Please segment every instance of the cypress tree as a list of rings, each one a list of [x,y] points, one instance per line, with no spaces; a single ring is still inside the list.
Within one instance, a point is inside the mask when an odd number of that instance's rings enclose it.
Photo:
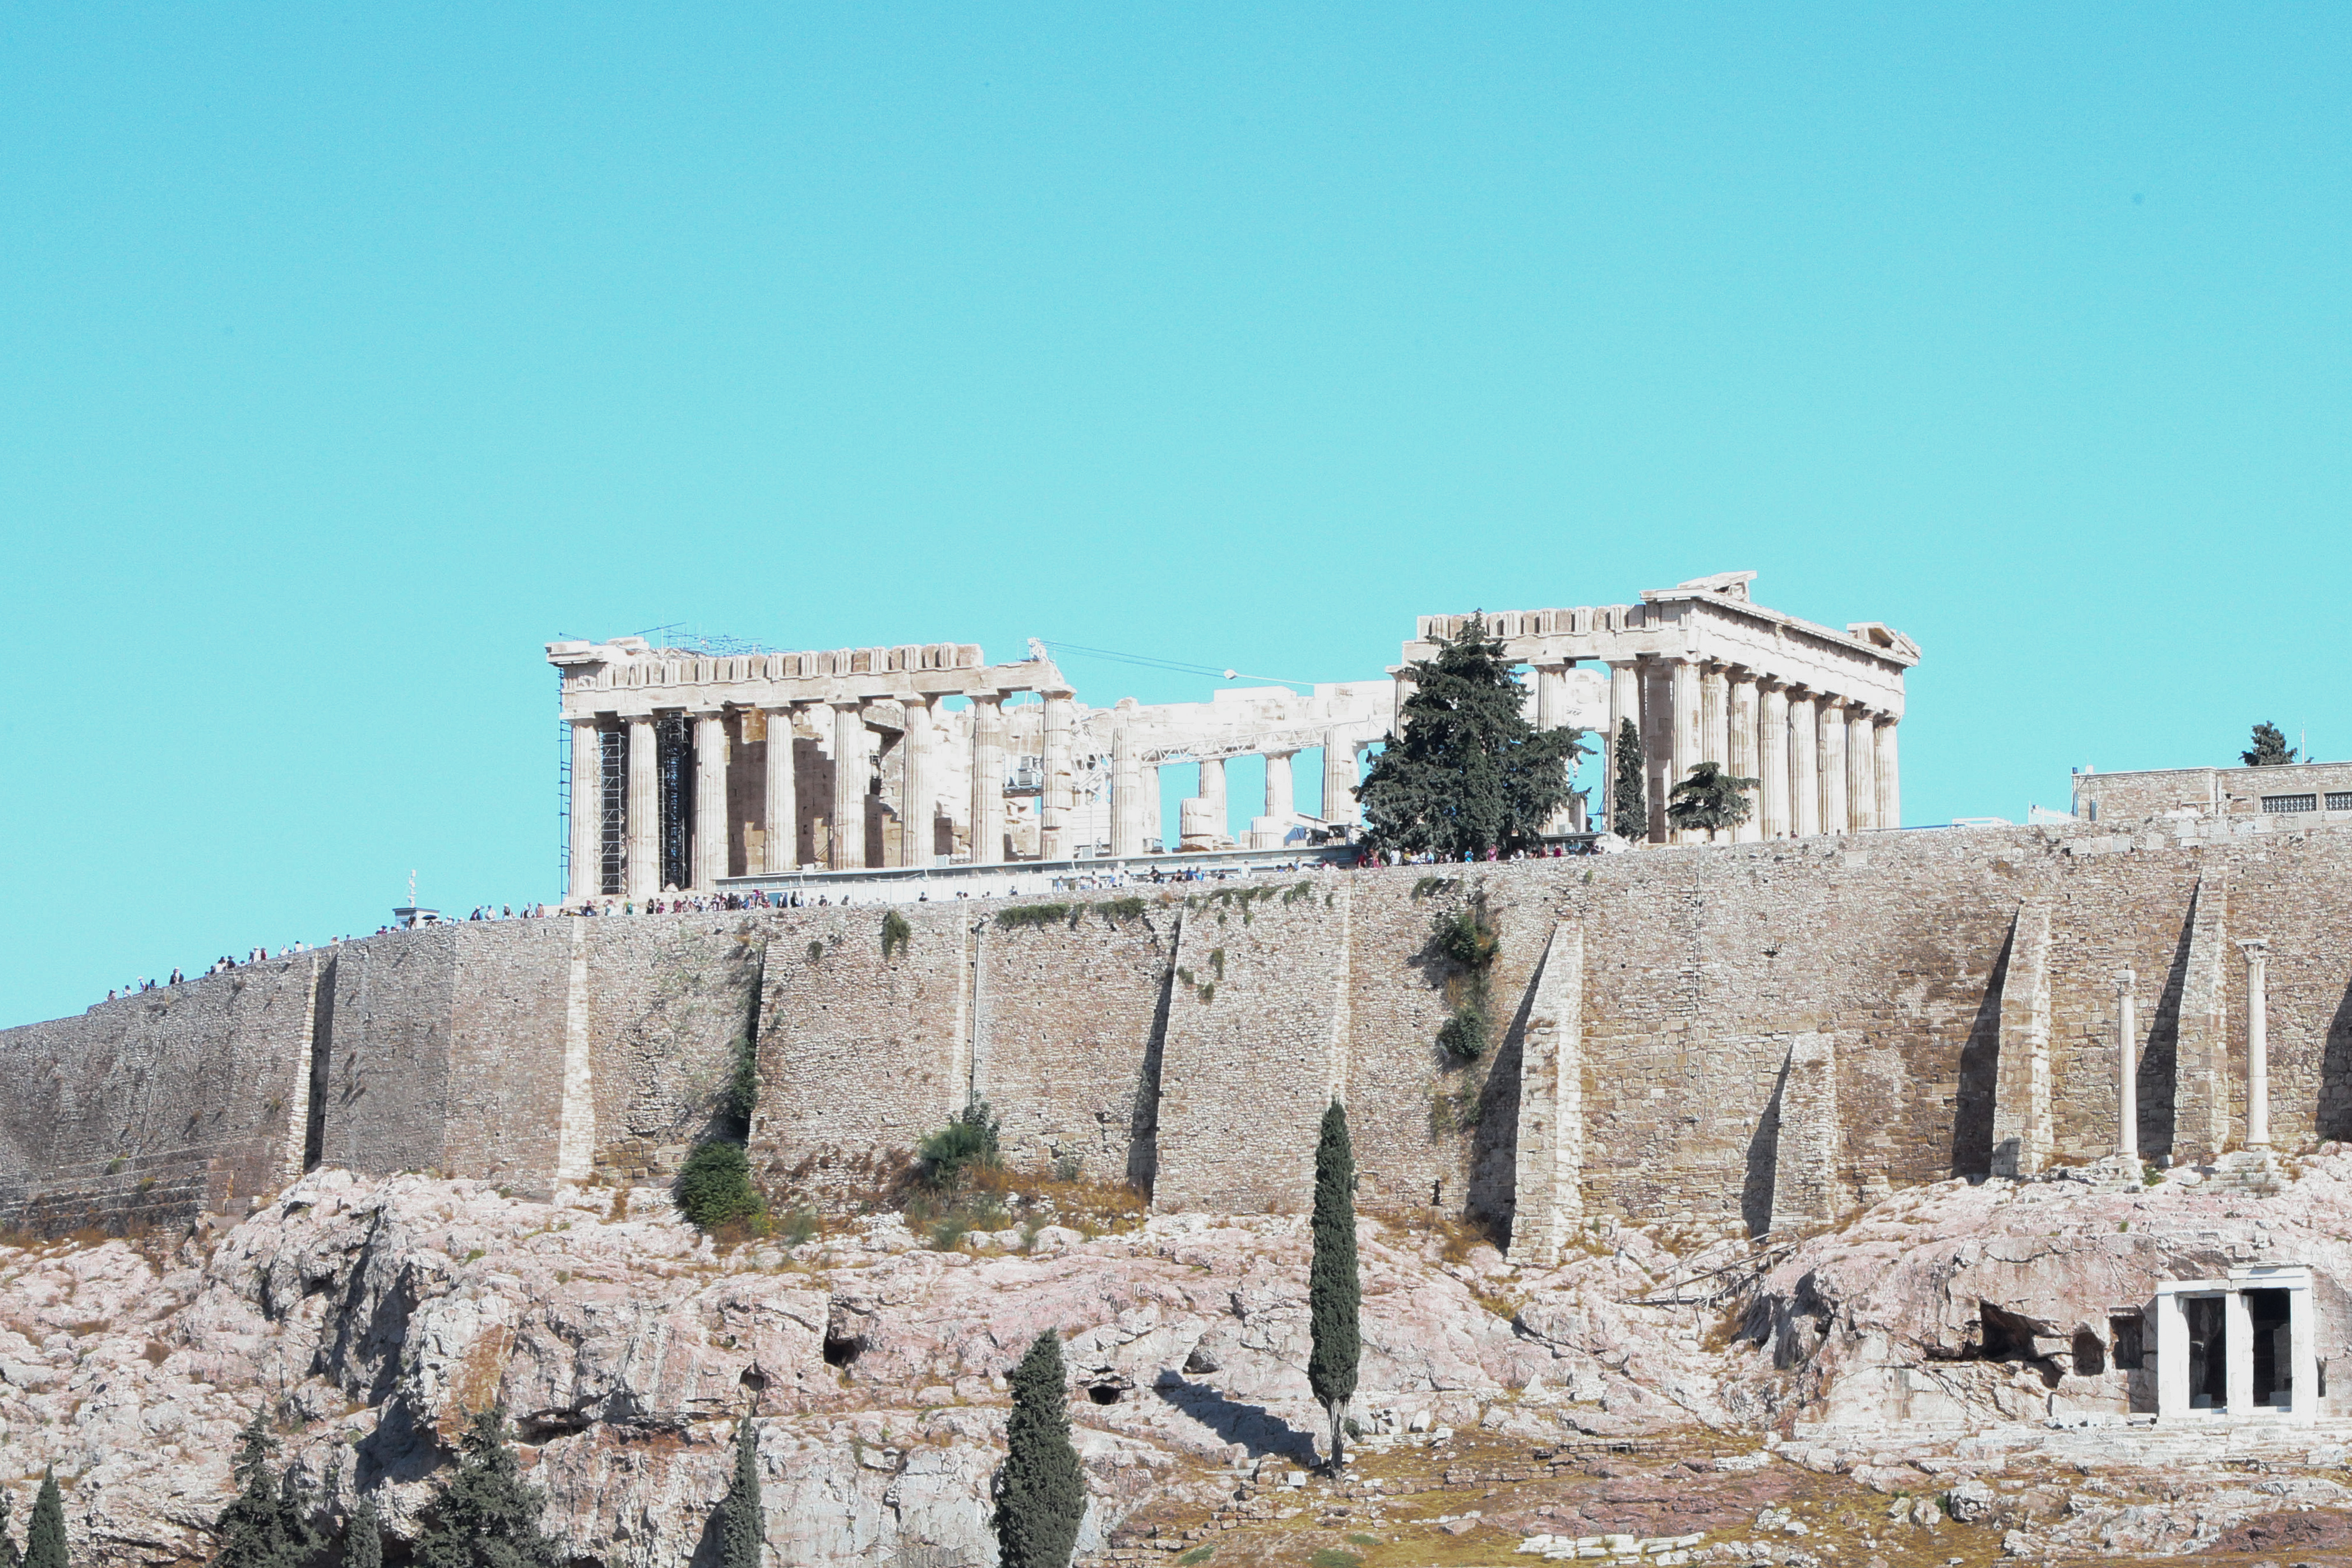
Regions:
[[[506,1440],[505,1408],[499,1405],[473,1414],[462,1436],[457,1471],[443,1484],[429,1508],[432,1521],[417,1542],[414,1561],[423,1568],[558,1568],[562,1560],[558,1544],[539,1528],[544,1495],[523,1482],[516,1458]]]
[[[4,1489],[0,1489],[0,1568],[20,1568],[21,1557],[11,1532],[10,1522],[11,1504],[9,1495]]]
[[[1501,641],[1487,636],[1482,620],[1474,616],[1454,638],[1440,638],[1435,657],[1409,666],[1412,688],[1399,712],[1401,734],[1391,733],[1359,791],[1372,848],[1413,854],[1431,851],[1446,860],[1525,847],[1539,838],[1545,823],[1570,796],[1570,769],[1581,752],[1576,729],[1538,730],[1524,715],[1525,690],[1514,678]]]
[[[1619,837],[1633,842],[1645,841],[1648,836],[1648,810],[1646,799],[1646,771],[1637,729],[1632,718],[1622,719],[1614,745],[1614,771],[1611,829]]]
[[[761,1568],[765,1532],[761,1481],[756,1452],[756,1435],[751,1419],[747,1415],[738,1427],[734,1474],[729,1490],[719,1507],[721,1533],[721,1568]]]
[[[1050,1329],[1038,1336],[1009,1379],[1014,1402],[1007,1424],[1008,1456],[1003,1468],[994,1524],[1003,1568],[1068,1568],[1087,1499],[1083,1473],[1069,1438],[1066,1379],[1057,1335]]]
[[[1356,1388],[1360,1353],[1360,1291],[1352,1199],[1355,1180],[1350,1141],[1344,1107],[1335,1099],[1324,1115],[1316,1157],[1315,1199],[1311,1225],[1313,1249],[1309,1284],[1311,1345],[1308,1376],[1312,1395],[1325,1407],[1330,1421],[1330,1464],[1335,1474],[1344,1461],[1344,1426],[1349,1404]]]
[[[380,1521],[373,1499],[363,1496],[353,1510],[347,1527],[342,1553],[342,1568],[382,1568],[383,1551]]]
[[[23,1559],[24,1568],[68,1568],[61,1492],[51,1468],[47,1468],[29,1522]]]

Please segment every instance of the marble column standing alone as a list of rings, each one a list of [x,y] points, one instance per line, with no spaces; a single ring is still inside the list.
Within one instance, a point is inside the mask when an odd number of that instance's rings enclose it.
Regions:
[[[835,715],[833,803],[829,826],[830,864],[833,870],[866,868],[866,808],[869,768],[862,699],[833,703]]]
[[[1848,731],[1844,703],[1837,698],[1823,696],[1818,709],[1819,749],[1820,821],[1822,833],[1843,835],[1851,831],[1847,797],[1848,773],[1845,753]]]
[[[1226,788],[1225,758],[1206,758],[1200,762],[1199,798],[1210,803],[1215,833],[1222,837],[1230,837],[1232,834]]]
[[[972,742],[971,864],[994,865],[1004,863],[1005,813],[1003,796],[1003,721],[1001,692],[971,696]]]
[[[602,847],[603,780],[601,738],[596,717],[572,720],[569,811],[569,856],[565,902],[577,908],[602,894]]]
[[[2126,966],[2117,975],[2118,1010],[2117,1061],[2118,1123],[2116,1154],[2128,1170],[2137,1170],[2139,1158],[2137,1132],[2136,986],[2136,972]]]
[[[2247,1031],[2246,1107],[2246,1145],[2249,1150],[2266,1150],[2271,1142],[2268,1094],[2266,991],[2267,940],[2247,940],[2237,942],[2246,963]]]
[[[1041,857],[1050,861],[1069,858],[1072,851],[1069,822],[1074,805],[1072,742],[1075,726],[1073,692],[1056,688],[1045,692],[1043,762],[1044,777],[1040,798]]]
[[[1748,808],[1746,819],[1736,826],[1731,836],[1735,841],[1755,841],[1762,837],[1760,789],[1760,766],[1758,759],[1757,685],[1753,672],[1736,668],[1727,675],[1727,763],[1734,776],[1759,779],[1744,791]]]
[[[1276,828],[1286,832],[1295,816],[1292,765],[1295,751],[1271,751],[1265,753],[1264,816],[1274,820]]]
[[[653,897],[659,891],[660,837],[657,739],[652,715],[633,715],[628,719],[627,792],[625,834],[627,847],[626,897],[640,901]]]
[[[1759,697],[1757,774],[1759,778],[1759,828],[1760,837],[1770,839],[1784,838],[1791,834],[1790,812],[1791,788],[1789,738],[1790,719],[1787,691],[1780,682],[1763,677],[1757,684]]]
[[[1817,694],[1798,688],[1789,697],[1790,731],[1788,743],[1790,788],[1790,831],[1793,837],[1804,837],[1817,835],[1821,830],[1819,700]]]
[[[1876,828],[1875,723],[1872,715],[1858,706],[1848,710],[1847,729],[1847,798],[1852,829],[1858,833]]]
[[[762,870],[772,875],[798,870],[798,810],[794,748],[794,707],[786,706],[766,709],[765,842]]]
[[[904,773],[901,797],[899,864],[909,868],[926,868],[931,866],[936,856],[934,822],[937,791],[933,770],[934,741],[933,696],[917,695],[903,699],[905,727],[901,746]]]
[[[729,819],[727,782],[730,752],[724,711],[709,708],[693,713],[696,778],[695,810],[690,845],[693,887],[705,893],[716,889],[719,879],[729,873],[731,828]]]
[[[1142,834],[1139,795],[1141,784],[1135,747],[1128,727],[1122,722],[1113,731],[1111,750],[1110,853],[1117,858],[1139,854]]]
[[[1896,735],[1897,720],[1883,717],[1877,724],[1874,740],[1876,772],[1877,826],[1886,828],[1901,827],[1901,820]]]

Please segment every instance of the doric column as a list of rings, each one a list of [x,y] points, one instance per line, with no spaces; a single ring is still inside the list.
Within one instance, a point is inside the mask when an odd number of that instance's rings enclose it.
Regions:
[[[1662,815],[1671,801],[1673,788],[1684,780],[1701,756],[1699,671],[1696,663],[1689,658],[1675,657],[1668,658],[1671,729],[1671,763],[1664,790],[1660,793],[1655,810]],[[1689,842],[1689,834],[1668,828],[1667,837],[1673,842]]]
[[[1322,818],[1328,823],[1360,823],[1360,810],[1354,793],[1358,781],[1355,747],[1352,731],[1336,725],[1326,731],[1324,750]]]
[[[1200,763],[1199,798],[1209,803],[1216,834],[1222,837],[1231,837],[1231,830],[1226,784],[1225,758],[1207,758]]]
[[[1641,705],[1637,661],[1629,659],[1607,661],[1610,673],[1607,745],[1602,754],[1610,760],[1609,776],[1613,784],[1615,746],[1624,721],[1631,719],[1639,731],[1641,724]]]
[[[1074,805],[1073,741],[1075,728],[1074,694],[1066,689],[1047,689],[1044,694],[1043,785],[1040,795],[1041,857],[1047,860],[1066,859],[1070,855],[1068,819]]]
[[[602,893],[602,858],[601,828],[603,800],[602,738],[594,715],[570,720],[572,739],[569,802],[569,871],[564,901],[575,906],[592,900]]]
[[[766,709],[765,844],[762,870],[772,875],[798,869],[798,807],[793,742],[793,706]]]
[[[1900,828],[1901,823],[1898,767],[1895,732],[1898,721],[1890,717],[1882,717],[1876,726],[1874,740],[1877,815],[1877,826],[1885,828]]]
[[[1818,706],[1820,828],[1823,833],[1843,835],[1851,831],[1847,796],[1848,770],[1845,753],[1848,732],[1844,702],[1840,699],[1824,695]]]
[[[1564,723],[1567,702],[1566,672],[1568,666],[1565,662],[1534,664],[1531,670],[1536,701],[1536,727],[1540,730],[1559,728]]]
[[[1140,854],[1143,827],[1140,802],[1141,779],[1135,746],[1127,725],[1121,722],[1114,730],[1112,740],[1112,777],[1110,812],[1111,853],[1115,858]]]
[[[651,898],[659,891],[660,857],[660,824],[658,742],[653,716],[634,715],[628,719],[627,793],[625,832],[627,847],[626,897],[636,901]]]
[[[1286,830],[1295,816],[1292,763],[1296,752],[1286,750],[1265,752],[1264,815]]]
[[[1875,720],[1867,710],[1855,705],[1847,711],[1847,800],[1852,830],[1858,833],[1876,828]]]
[[[2249,940],[2237,942],[2245,958],[2247,1009],[2246,1145],[2249,1150],[2268,1148],[2271,1142],[2268,1099],[2266,996],[2267,941]]]
[[[915,695],[902,699],[906,726],[901,742],[904,773],[899,825],[901,866],[929,868],[935,858],[935,812],[937,791],[932,767],[934,749],[933,696]]]
[[[1794,837],[1812,837],[1821,831],[1819,700],[1817,694],[1796,688],[1788,698],[1789,729],[1788,744],[1790,832]]]
[[[1745,789],[1749,809],[1748,818],[1736,828],[1732,836],[1735,841],[1754,841],[1763,837],[1757,719],[1758,691],[1754,672],[1737,668],[1727,675],[1727,765],[1735,777],[1759,778],[1759,783]]]
[[[710,891],[729,870],[730,830],[728,807],[728,767],[730,752],[723,710],[707,708],[693,712],[696,774],[695,812],[690,843],[693,886],[697,890]]]
[[[835,715],[834,785],[830,828],[830,865],[833,869],[857,869],[866,868],[866,805],[869,782],[863,699],[832,702]]]
[[[1700,679],[1702,720],[1699,760],[1727,765],[1730,760],[1728,735],[1728,672],[1725,666],[1711,663],[1704,667]]]
[[[2136,973],[2127,966],[2117,973],[2118,1023],[2117,1062],[2118,1124],[2116,1149],[2118,1159],[2127,1163],[2127,1169],[2137,1169],[2139,1155],[2137,1126],[2136,997]]]
[[[1004,863],[1003,743],[1004,736],[1001,693],[992,692],[971,696],[972,740],[971,789],[971,864],[994,865]]]
[[[1757,721],[1758,750],[1756,773],[1759,777],[1759,836],[1766,839],[1784,838],[1791,835],[1789,730],[1790,722],[1788,693],[1783,684],[1766,676],[1757,681],[1759,714]]]

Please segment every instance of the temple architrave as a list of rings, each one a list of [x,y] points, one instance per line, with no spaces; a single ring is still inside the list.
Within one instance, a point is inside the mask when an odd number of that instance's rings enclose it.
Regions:
[[[1612,755],[1622,723],[1633,721],[1643,750],[1650,842],[1679,842],[1697,835],[1669,831],[1664,811],[1672,786],[1701,761],[1716,763],[1736,776],[1755,779],[1749,817],[1732,833],[1739,841],[1858,832],[1901,826],[1896,729],[1905,712],[1905,674],[1921,657],[1913,640],[1879,623],[1853,623],[1841,632],[1754,604],[1748,589],[1757,574],[1737,571],[1642,593],[1640,604],[1485,614],[1487,631],[1502,638],[1507,657],[1531,668],[1538,724],[1558,711],[1564,721],[1602,731]],[[1403,683],[1408,664],[1433,655],[1436,637],[1457,636],[1471,616],[1423,616],[1391,675]]]
[[[979,646],[954,643],[716,657],[631,638],[549,643],[571,737],[568,902],[715,889],[728,877],[1141,856],[1165,846],[1160,768],[1197,763],[1198,793],[1181,804],[1179,849],[1274,848],[1360,821],[1355,795],[1366,752],[1392,730],[1409,665],[1470,618],[1426,616],[1385,678],[1312,686],[1223,688],[1203,703],[1085,705],[1038,642],[1024,660],[990,665]],[[1752,604],[1748,573],[1730,573],[1643,594],[1640,605],[1487,614],[1509,657],[1529,667],[1528,715],[1538,725],[1616,732],[1633,720],[1648,765],[1649,839],[1671,842],[1664,809],[1671,785],[1702,760],[1760,780],[1742,839],[1859,831],[1899,823],[1895,729],[1903,713],[1903,674],[1919,657],[1910,639],[1871,622],[1835,631]],[[1251,754],[1265,760],[1260,809],[1237,814],[1225,791],[1226,763]],[[1294,802],[1295,759],[1320,752],[1324,817],[1305,817]],[[1562,834],[1583,829],[1581,800],[1550,826]]]

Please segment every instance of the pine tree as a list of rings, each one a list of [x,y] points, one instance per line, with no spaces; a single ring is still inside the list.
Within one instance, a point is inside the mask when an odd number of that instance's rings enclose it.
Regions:
[[[381,1525],[373,1498],[362,1496],[352,1513],[346,1531],[342,1552],[342,1568],[381,1568],[383,1554]]]
[[[61,1494],[52,1468],[46,1469],[28,1527],[23,1559],[24,1568],[69,1568]]]
[[[1523,715],[1524,689],[1514,679],[1500,640],[1487,637],[1482,619],[1474,616],[1455,638],[1440,638],[1436,657],[1409,666],[1412,689],[1400,711],[1401,736],[1391,732],[1360,791],[1371,848],[1414,854],[1432,852],[1447,860],[1526,847],[1539,839],[1544,825],[1570,796],[1570,769],[1582,752],[1576,729],[1538,730]]]
[[[1087,1502],[1084,1475],[1069,1438],[1066,1372],[1056,1334],[1051,1329],[1039,1335],[1010,1377],[1013,1402],[1006,1430],[1008,1454],[1003,1472],[994,1524],[1003,1568],[1068,1568]]]
[[[1717,830],[1731,828],[1747,820],[1753,806],[1744,792],[1758,785],[1759,779],[1735,777],[1716,762],[1700,762],[1693,766],[1688,776],[1673,789],[1666,815],[1676,828],[1707,831],[1711,835]]]
[[[309,1507],[290,1473],[281,1478],[270,1464],[278,1446],[269,1433],[264,1411],[258,1407],[240,1435],[238,1449],[231,1466],[238,1490],[213,1527],[219,1546],[213,1560],[215,1568],[300,1568],[318,1542],[308,1521]]]
[[[2291,764],[2296,760],[2297,751],[2285,746],[2284,733],[2272,722],[2260,722],[2252,727],[2252,748],[2241,753],[2242,761],[2247,766],[2269,766]]]
[[[1335,1099],[1323,1118],[1317,1152],[1309,1291],[1311,1344],[1308,1376],[1311,1394],[1325,1408],[1330,1420],[1330,1465],[1335,1474],[1344,1462],[1344,1427],[1349,1404],[1356,1388],[1360,1353],[1360,1291],[1352,1197],[1355,1181],[1350,1139],[1344,1108]]]
[[[506,1441],[505,1407],[499,1405],[473,1414],[461,1438],[458,1468],[442,1486],[428,1510],[432,1521],[416,1543],[414,1561],[423,1568],[556,1568],[562,1558],[558,1544],[539,1528],[544,1495],[523,1482],[516,1458]]]
[[[761,1568],[765,1529],[761,1481],[756,1449],[756,1434],[751,1419],[747,1416],[740,1425],[736,1439],[735,1466],[732,1482],[719,1507],[721,1542],[721,1568]]]
[[[1646,792],[1646,770],[1637,729],[1632,718],[1622,719],[1615,742],[1612,828],[1618,837],[1632,842],[1646,841],[1649,833]]]
[[[0,1489],[0,1568],[20,1568],[21,1558],[11,1531],[10,1523],[11,1504],[9,1495],[4,1489]]]

